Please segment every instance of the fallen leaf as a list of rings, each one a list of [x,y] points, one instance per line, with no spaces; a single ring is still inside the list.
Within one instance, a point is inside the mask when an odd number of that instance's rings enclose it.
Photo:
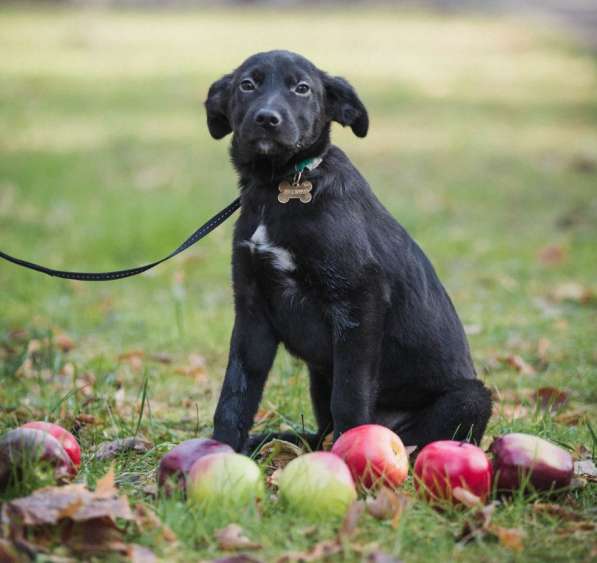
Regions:
[[[368,513],[375,518],[381,520],[391,519],[393,524],[397,523],[399,518],[404,510],[411,503],[411,498],[403,493],[398,494],[393,490],[386,487],[382,487],[375,498],[369,498],[365,501]]]
[[[470,491],[462,487],[455,487],[452,492],[454,498],[459,501],[468,508],[483,507],[482,499]]]
[[[219,548],[226,551],[230,551],[244,549],[261,549],[261,545],[250,540],[245,534],[244,530],[238,524],[232,523],[222,529],[216,531],[215,535]]]
[[[368,563],[403,563],[403,561],[389,554],[377,550],[372,552],[366,557],[365,561]]]
[[[543,265],[548,266],[555,266],[559,265],[564,262],[567,258],[567,252],[565,248],[560,245],[554,244],[550,244],[540,249],[537,254],[537,258],[539,262]]]
[[[541,362],[545,364],[547,360],[547,352],[551,346],[551,342],[547,338],[541,337],[537,343],[537,354]]]
[[[513,368],[518,372],[524,375],[533,375],[536,373],[535,369],[522,358],[518,355],[511,354],[503,358],[503,361],[508,365]]]
[[[207,380],[206,362],[204,357],[202,355],[195,353],[191,353],[188,357],[186,366],[176,368],[175,372],[186,376],[193,377],[197,383],[203,382]]]
[[[498,503],[494,502],[493,503],[480,507],[471,514],[465,521],[462,530],[456,537],[457,541],[465,544],[476,538],[484,536],[491,523],[492,517]]]
[[[153,563],[157,561],[156,555],[148,548],[144,546],[137,544],[130,544],[128,547],[128,555],[132,563]]]
[[[575,281],[568,281],[557,286],[550,292],[550,296],[555,302],[567,301],[571,301],[583,304],[588,303],[593,297],[591,289]]]
[[[97,480],[95,492],[96,496],[101,497],[107,497],[118,494],[115,484],[115,475],[114,464],[111,465],[107,473],[99,479]]]
[[[153,444],[145,439],[133,437],[128,437],[130,438],[118,439],[113,441],[101,443],[95,453],[95,459],[102,461],[112,459],[118,455],[125,452],[145,453],[153,448]]]
[[[360,519],[365,509],[365,503],[362,501],[356,501],[351,504],[346,513],[339,531],[339,537],[347,538],[353,535],[357,528]]]
[[[557,422],[569,426],[577,426],[584,422],[584,421],[588,419],[589,413],[590,411],[586,408],[579,407],[578,408],[561,413],[557,414],[553,419]]]
[[[144,504],[137,504],[135,507],[135,520],[140,531],[142,532],[159,530],[161,536],[166,542],[173,543],[177,541],[177,537],[170,527],[164,524],[155,513],[154,511]]]
[[[244,554],[240,554],[238,555],[234,555],[227,557],[211,560],[211,563],[261,563],[261,561],[259,560]]]
[[[542,409],[550,411],[557,411],[567,404],[569,399],[569,393],[553,387],[542,387],[533,392],[533,397]]]
[[[590,459],[583,460],[574,462],[574,474],[588,479],[589,481],[597,482],[597,468],[594,462]]]
[[[55,345],[63,352],[68,352],[75,347],[75,343],[71,337],[64,333],[60,333],[53,336],[55,337],[53,339]]]
[[[560,519],[570,521],[580,521],[584,519],[578,512],[574,511],[555,503],[542,503],[538,502],[533,504],[532,510],[536,513],[541,514],[547,514],[551,516],[554,516]]]
[[[280,557],[277,561],[277,563],[310,562],[324,560],[333,556],[341,552],[343,548],[336,538],[331,540],[325,540],[317,543],[308,550],[303,552],[290,552]]]
[[[5,539],[0,539],[0,562],[5,563],[20,563],[27,560],[23,556],[12,543]]]
[[[492,525],[488,528],[489,532],[497,537],[500,544],[509,549],[515,551],[522,551],[523,547],[523,539],[525,535],[524,531],[516,528],[505,528],[500,526]]]
[[[263,445],[260,449],[258,454],[260,459],[267,465],[268,472],[272,473],[279,469],[284,468],[289,462],[303,454],[304,450],[300,447],[287,441],[278,439],[275,439]]]

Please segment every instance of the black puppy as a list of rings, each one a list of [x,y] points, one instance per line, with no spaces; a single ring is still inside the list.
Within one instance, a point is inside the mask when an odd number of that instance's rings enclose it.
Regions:
[[[242,210],[235,228],[232,259],[235,306],[235,318],[227,370],[214,420],[214,437],[238,450],[251,449],[262,437],[247,439],[279,343],[305,362],[309,369],[311,395],[319,433],[305,437],[314,448],[324,435],[333,431],[334,438],[353,426],[375,422],[396,430],[406,444],[421,446],[438,439],[470,439],[479,443],[492,410],[489,391],[477,380],[463,328],[452,303],[425,254],[382,205],[345,154],[329,142],[331,121],[347,126],[360,138],[368,131],[368,113],[348,81],[330,76],[299,55],[282,50],[256,54],[211,86],[206,103],[208,128],[216,140],[232,132],[231,158],[240,176]]]

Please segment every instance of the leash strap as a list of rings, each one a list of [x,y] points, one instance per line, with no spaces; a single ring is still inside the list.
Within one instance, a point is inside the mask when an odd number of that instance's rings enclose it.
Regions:
[[[106,281],[120,279],[136,275],[146,271],[177,255],[193,245],[208,234],[232,215],[240,206],[240,198],[237,198],[198,229],[177,248],[167,256],[157,261],[141,266],[129,269],[98,273],[72,272],[57,270],[49,268],[30,262],[16,258],[0,251],[0,257],[17,265],[46,274],[50,276],[74,280],[89,281]]]

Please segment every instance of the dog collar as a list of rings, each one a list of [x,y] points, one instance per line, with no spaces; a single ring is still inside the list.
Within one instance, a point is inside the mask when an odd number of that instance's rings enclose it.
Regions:
[[[319,166],[323,160],[322,156],[306,159],[294,165],[295,174],[291,183],[285,180],[280,183],[278,187],[279,191],[278,197],[278,201],[284,204],[288,203],[291,199],[298,199],[303,203],[309,203],[312,199],[311,191],[313,186],[311,182],[307,180],[301,182],[301,178],[305,170],[310,172]]]

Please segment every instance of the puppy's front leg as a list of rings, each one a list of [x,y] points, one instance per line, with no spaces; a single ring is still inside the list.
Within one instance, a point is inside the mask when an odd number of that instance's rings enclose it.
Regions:
[[[277,349],[277,342],[266,320],[260,314],[237,311],[236,318],[231,340],[228,365],[221,393],[214,417],[214,439],[228,444],[237,451],[242,450],[244,446],[262,395],[263,389]]]
[[[387,303],[386,292],[382,281],[375,276],[355,292],[350,304],[350,323],[343,330],[339,330],[334,340],[333,371],[333,380],[331,402],[331,407],[334,429],[334,440],[343,432],[357,425],[370,423],[373,418],[378,384],[381,348]]]

